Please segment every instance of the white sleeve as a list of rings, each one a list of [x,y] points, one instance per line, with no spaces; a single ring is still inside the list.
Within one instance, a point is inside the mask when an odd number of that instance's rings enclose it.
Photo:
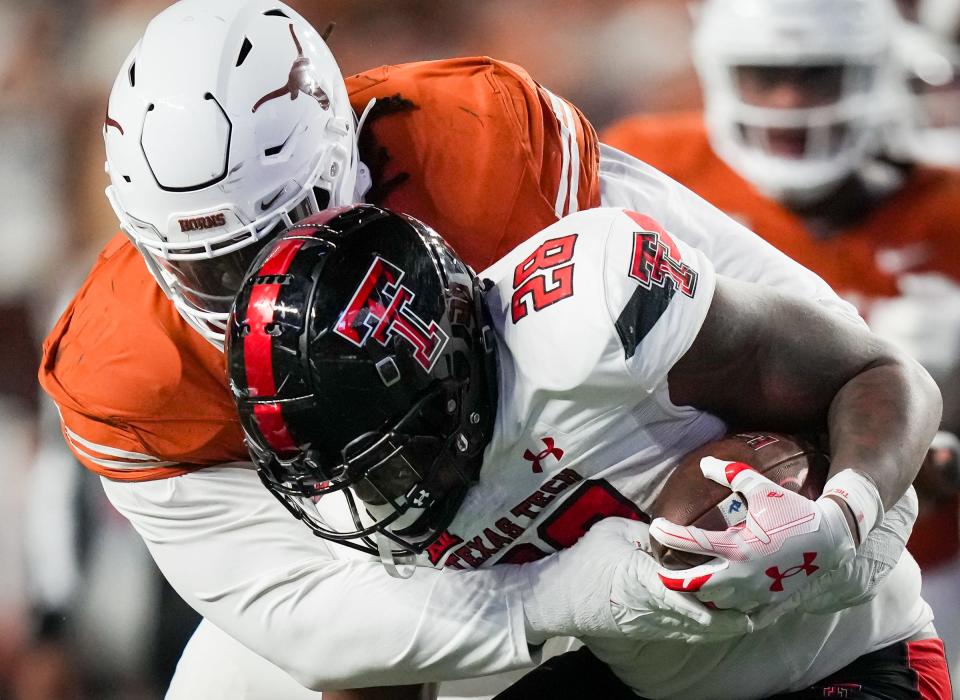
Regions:
[[[339,547],[318,538],[293,517],[264,489],[252,467],[225,465],[170,479],[147,482],[102,481],[112,504],[133,523],[167,579],[182,597],[204,617],[256,653],[283,669],[307,688],[322,689],[408,684],[487,675],[535,664],[526,641],[518,567],[500,567],[471,573],[420,569],[408,580],[391,579],[377,560],[342,557]]]
[[[628,210],[621,210],[609,229],[603,260],[603,294],[609,317],[619,342],[616,350],[633,382],[647,392],[652,392],[666,381],[668,372],[690,347],[700,330],[710,307],[716,283],[713,266],[704,254],[668,232],[649,216]]]
[[[620,207],[645,213],[657,221],[667,230],[707,256],[719,274],[780,289],[816,302],[861,324],[865,325],[853,306],[842,299],[817,275],[793,260],[685,187],[645,163],[614,148],[600,144],[601,202],[603,206]]]

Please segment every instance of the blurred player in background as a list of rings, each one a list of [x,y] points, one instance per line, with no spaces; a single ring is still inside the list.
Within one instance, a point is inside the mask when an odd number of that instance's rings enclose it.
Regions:
[[[893,4],[878,0],[709,0],[699,8],[693,42],[694,58],[704,91],[705,113],[626,119],[605,131],[605,141],[659,168],[744,223],[775,246],[817,273],[857,306],[874,329],[910,349],[938,379],[945,396],[945,429],[958,429],[960,315],[960,172],[886,156],[890,141],[914,113],[906,97],[902,26]],[[925,572],[925,596],[931,601],[955,668],[960,644],[960,587],[955,583],[960,545],[955,440],[944,433],[920,477],[921,513],[910,546]],[[950,584],[933,584],[942,570]]]

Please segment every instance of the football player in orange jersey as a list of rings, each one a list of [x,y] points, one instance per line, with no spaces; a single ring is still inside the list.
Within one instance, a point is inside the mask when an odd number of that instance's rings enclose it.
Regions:
[[[261,486],[250,466],[229,392],[220,344],[227,312],[250,260],[277,233],[318,208],[365,199],[416,215],[443,231],[466,261],[478,269],[566,214],[602,203],[645,211],[711,256],[721,273],[783,287],[856,319],[856,314],[822,282],[693,194],[628,156],[598,144],[593,129],[575,107],[538,85],[520,68],[490,59],[460,59],[381,67],[344,80],[317,32],[284,4],[266,1],[184,0],[157,16],[120,70],[104,118],[111,199],[124,231],[110,243],[46,342],[40,382],[58,404],[66,439],[84,466],[102,475],[106,493],[143,536],[158,564],[184,598],[214,624],[203,624],[184,660],[209,667],[204,651],[242,666],[280,667],[309,688],[489,674],[530,663],[528,640],[545,632],[527,626],[538,588],[506,582],[531,572],[480,574],[466,581],[426,577],[397,589],[372,562],[349,560],[306,534]],[[722,616],[691,606],[657,586],[646,590],[652,634],[689,638],[723,634]],[[357,607],[384,619],[373,645],[364,630],[330,633],[323,623],[333,613],[347,620]],[[413,640],[410,632],[426,614],[451,628],[441,648]],[[553,620],[549,633],[582,631],[583,612],[574,620]],[[202,542],[209,553],[184,563],[180,558],[186,542]],[[587,606],[593,623],[604,615],[581,600],[568,600],[559,614]],[[187,682],[171,697],[197,697]],[[365,649],[362,659],[342,654],[347,646]]]
[[[909,106],[901,99],[902,72],[895,55],[903,29],[893,7],[869,30],[851,31],[857,20],[841,11],[842,4],[812,0],[708,0],[700,10],[693,41],[694,58],[704,91],[705,113],[628,118],[607,129],[603,140],[657,167],[745,224],[788,255],[814,271],[857,306],[876,331],[906,343],[941,381],[950,420],[951,400],[956,401],[960,295],[960,172],[884,158],[884,141]],[[935,608],[957,670],[960,599],[955,581],[960,552],[955,450],[934,451],[944,465],[953,465],[954,484],[942,469],[926,468],[919,482],[922,511],[909,546],[925,570],[925,595]],[[949,577],[947,600],[934,590],[940,573]],[[938,441],[945,447],[956,442],[943,433]],[[944,425],[955,430],[957,415]]]

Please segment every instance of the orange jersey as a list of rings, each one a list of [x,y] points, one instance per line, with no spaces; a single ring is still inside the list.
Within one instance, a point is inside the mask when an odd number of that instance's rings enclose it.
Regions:
[[[360,137],[361,160],[373,169],[374,187],[368,200],[413,216],[433,226],[475,270],[485,268],[535,233],[569,213],[599,205],[599,147],[593,127],[577,109],[536,84],[522,68],[487,58],[465,58],[381,67],[346,79],[351,101],[358,115],[373,97],[391,104],[380,117],[371,116]]]
[[[367,200],[416,216],[437,229],[470,265],[479,270],[568,212],[599,205],[599,153],[595,131],[576,108],[539,87],[521,68],[485,58],[467,58],[378,68],[349,78],[346,84],[358,115],[374,96],[389,108],[376,112],[361,134],[361,154],[371,168],[374,183]],[[118,480],[147,480],[178,475],[205,466],[249,459],[228,387],[224,356],[186,324],[150,275],[138,251],[120,234],[106,246],[82,287],[45,341],[39,381],[59,407],[66,441],[88,469]]]
[[[757,191],[712,152],[702,118],[698,113],[663,117],[632,117],[615,124],[603,134],[603,142],[622,150],[662,171],[742,223],[795,260],[816,273],[864,312],[871,298],[898,296],[897,278],[904,273],[940,273],[960,281],[960,217],[956,209],[960,198],[960,173],[923,167],[912,172],[904,186],[850,229],[825,238],[816,237],[802,220],[781,204]]]
[[[918,167],[909,176],[903,187],[848,230],[823,239],[813,234],[801,219],[781,204],[761,194],[716,156],[708,141],[702,116],[693,114],[662,117],[635,117],[624,120],[605,131],[602,141],[651,164],[689,188],[825,279],[836,291],[867,313],[872,298],[898,296],[897,278],[904,273],[938,273],[960,282],[960,172]],[[910,541],[910,549],[922,566],[930,566],[960,550],[957,507],[959,500],[955,497],[933,511],[921,513]]]

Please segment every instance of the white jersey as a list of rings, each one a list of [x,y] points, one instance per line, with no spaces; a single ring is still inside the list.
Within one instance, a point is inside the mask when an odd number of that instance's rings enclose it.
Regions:
[[[706,413],[672,404],[667,393],[666,373],[693,343],[710,305],[715,283],[713,268],[700,252],[669,236],[652,219],[620,209],[596,209],[569,216],[524,243],[479,275],[495,284],[485,295],[498,341],[499,398],[495,427],[478,483],[470,491],[447,532],[429,551],[431,561],[455,568],[471,568],[487,563],[528,561],[574,543],[595,520],[608,515],[644,519],[666,474],[686,452],[725,433],[722,422]]]
[[[685,453],[724,434],[724,424],[712,415],[670,402],[666,375],[696,338],[710,305],[716,282],[714,268],[701,252],[672,236],[649,217],[622,209],[597,209],[569,216],[526,242],[479,275],[494,282],[486,296],[498,342],[499,390],[497,421],[477,485],[472,487],[451,525],[426,554],[433,564],[459,569],[532,560],[573,544],[597,520],[610,515],[644,520],[668,473]],[[643,697],[719,698],[717,688],[729,688],[730,697],[757,697],[808,686],[868,652],[910,636],[931,621],[929,609],[919,596],[920,576],[915,563],[907,554],[873,602],[833,615],[794,614],[761,632],[721,644],[641,644],[619,640],[588,641],[588,646]]]

